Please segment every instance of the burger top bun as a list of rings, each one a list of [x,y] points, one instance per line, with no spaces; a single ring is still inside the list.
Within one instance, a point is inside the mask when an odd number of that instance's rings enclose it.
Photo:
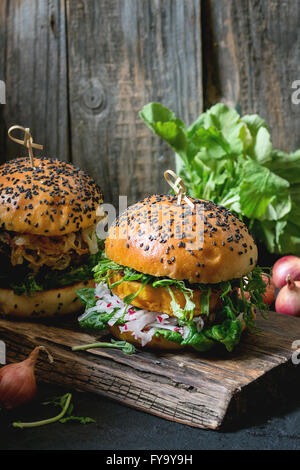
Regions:
[[[189,198],[194,204],[193,209],[184,201],[177,205],[177,196],[169,195],[153,195],[129,207],[114,223],[110,228],[105,247],[107,257],[117,263],[134,269],[140,272],[158,277],[167,277],[178,280],[186,280],[191,283],[216,283],[242,277],[253,269],[257,261],[257,247],[246,226],[228,210],[209,201]]]
[[[59,236],[83,229],[96,223],[96,212],[98,207],[103,201],[102,193],[96,182],[82,170],[65,161],[43,157],[34,157],[34,169],[31,165],[30,158],[18,158],[7,162],[0,166],[0,228],[17,232],[48,236]]]

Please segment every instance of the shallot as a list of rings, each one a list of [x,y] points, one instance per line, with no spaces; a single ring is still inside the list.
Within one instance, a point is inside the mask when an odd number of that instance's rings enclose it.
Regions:
[[[32,400],[36,393],[36,380],[34,371],[36,363],[40,350],[44,350],[48,355],[49,361],[53,363],[53,358],[43,346],[37,346],[30,354],[28,358],[22,362],[9,364],[0,368],[0,406],[7,408],[14,408],[24,404]]]
[[[273,273],[272,280],[275,286],[280,289],[287,283],[286,279],[288,274],[296,281],[300,280],[300,258],[296,256],[288,255],[290,256],[285,256],[281,258],[274,264],[272,272]]]
[[[263,300],[265,304],[269,306],[272,305],[275,300],[275,295],[276,291],[275,286],[272,279],[271,279],[267,276],[265,274],[261,274],[263,279],[266,284],[266,290],[263,294]]]
[[[275,286],[272,279],[268,276],[262,272],[261,276],[266,285],[266,289],[264,293],[262,295],[264,303],[265,304],[269,306],[272,305],[275,299]],[[250,292],[244,290],[243,294],[245,299],[249,302],[251,301],[251,297]],[[238,296],[243,299],[240,287],[238,290]]]
[[[290,274],[286,279],[286,284],[279,292],[277,296],[275,304],[275,308],[277,313],[283,314],[291,316],[300,316],[300,281],[295,281]]]

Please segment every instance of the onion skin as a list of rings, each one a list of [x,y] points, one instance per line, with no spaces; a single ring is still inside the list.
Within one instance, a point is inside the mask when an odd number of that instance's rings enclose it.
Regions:
[[[300,281],[300,258],[295,256],[289,255],[290,256],[285,256],[281,258],[274,264],[272,272],[272,281],[275,286],[280,289],[287,283],[286,279],[288,274],[290,274],[292,278],[296,281]]]
[[[31,353],[27,359],[21,362],[9,364],[0,368],[0,406],[8,409],[17,407],[33,400],[36,394],[36,380],[34,371],[36,362],[41,349],[47,352],[49,361],[53,363],[53,358],[43,346],[37,346]]]
[[[274,303],[276,294],[276,289],[274,284],[272,280],[267,276],[263,274],[262,273],[262,277],[266,284],[266,290],[264,294],[263,295],[263,300],[266,305],[270,306]]]
[[[275,308],[277,313],[296,317],[300,316],[300,281],[295,281],[289,274],[286,279],[286,284],[279,292],[277,296],[275,304]]]

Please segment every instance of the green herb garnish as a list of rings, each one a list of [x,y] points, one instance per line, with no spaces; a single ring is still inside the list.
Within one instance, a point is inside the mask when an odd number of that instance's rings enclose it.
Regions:
[[[80,345],[72,347],[72,350],[75,351],[85,350],[95,348],[109,348],[120,349],[126,354],[132,354],[136,352],[136,349],[133,344],[130,343],[125,341],[120,341],[112,339],[111,338],[111,342],[97,342],[89,344]]]
[[[74,408],[72,402],[72,393],[67,393],[64,395],[59,397],[55,397],[43,403],[43,405],[52,405],[57,406],[61,408],[61,412],[57,415],[51,418],[39,421],[31,422],[13,422],[13,427],[22,428],[26,428],[37,427],[58,422],[65,423],[69,421],[77,421],[82,424],[93,423],[97,422],[93,419],[88,417],[81,417],[73,416],[72,413]]]

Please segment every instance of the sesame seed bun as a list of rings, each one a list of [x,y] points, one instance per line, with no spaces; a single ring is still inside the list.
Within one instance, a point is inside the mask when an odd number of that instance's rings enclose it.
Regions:
[[[76,293],[77,289],[85,287],[94,287],[94,280],[83,281],[69,286],[38,292],[29,296],[25,294],[20,295],[16,295],[12,289],[0,289],[0,312],[7,316],[27,318],[45,318],[75,313],[84,309]]]
[[[194,204],[193,210],[185,201],[177,206],[177,196],[169,195],[153,195],[131,206],[116,219],[115,223],[111,226],[105,244],[105,249],[107,257],[119,264],[156,277],[167,277],[178,280],[185,280],[192,284],[196,283],[213,284],[242,277],[251,271],[255,267],[257,260],[257,247],[246,226],[228,210],[209,201],[189,198]]]
[[[0,166],[0,228],[10,231],[47,236],[59,236],[77,231],[88,227],[96,223],[97,219],[96,214],[98,207],[103,201],[102,193],[96,182],[82,170],[65,161],[43,157],[34,157],[34,169],[31,165],[29,158],[18,158],[7,162]]]

